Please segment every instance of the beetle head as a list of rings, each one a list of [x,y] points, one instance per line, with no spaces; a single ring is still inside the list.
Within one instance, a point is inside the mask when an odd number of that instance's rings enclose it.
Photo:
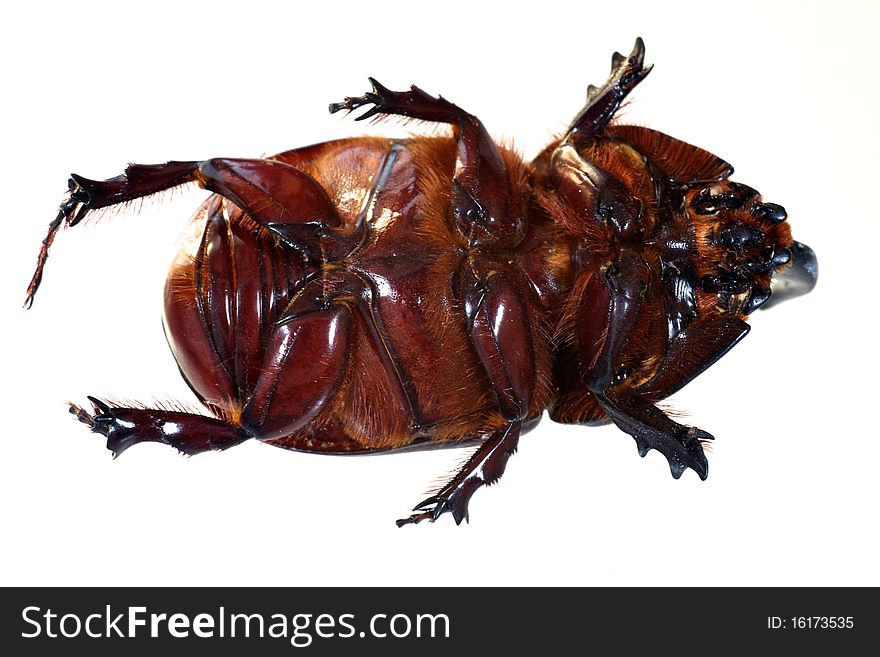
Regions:
[[[775,302],[803,294],[811,290],[817,280],[817,261],[811,248],[792,239],[785,209],[780,205],[763,201],[753,188],[731,181],[725,180],[688,191],[685,204],[695,227],[698,254],[697,271],[699,288],[704,294],[715,297],[715,303],[719,310],[747,315],[768,303],[772,297]]]
[[[534,161],[538,186],[553,190],[541,199],[560,229],[574,239],[574,268],[594,271],[613,263],[621,244],[637,250],[656,266],[673,289],[672,314],[690,314],[712,310],[744,316],[761,307],[803,294],[813,289],[817,278],[817,261],[811,248],[793,240],[783,206],[763,200],[755,189],[728,179],[733,167],[708,152],[652,130],[626,126],[612,126],[608,135],[579,150],[563,140],[549,147]]]

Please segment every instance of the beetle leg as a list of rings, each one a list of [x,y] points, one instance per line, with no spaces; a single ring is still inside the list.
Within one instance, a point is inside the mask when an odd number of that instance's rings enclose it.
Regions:
[[[612,57],[612,65],[609,77],[601,87],[597,88],[591,85],[588,88],[587,104],[573,121],[561,143],[571,143],[579,150],[588,144],[610,121],[626,97],[651,71],[652,66],[644,67],[645,46],[640,36],[636,41],[633,49],[629,56],[625,57],[615,51]]]
[[[650,271],[640,254],[626,248],[620,250],[617,260],[609,266],[593,275],[584,291],[577,336],[582,361],[585,368],[585,380],[589,390],[603,392],[615,384],[616,364],[628,338],[635,330],[642,303],[648,291]]]
[[[628,340],[638,328],[638,318],[650,287],[649,267],[637,252],[622,248],[618,259],[602,273],[597,273],[590,281],[584,293],[578,337],[580,353],[585,367],[585,383],[602,408],[618,427],[633,437],[642,456],[651,448],[658,450],[667,458],[673,476],[678,479],[687,467],[693,468],[703,480],[708,475],[708,464],[702,449],[702,443],[712,439],[711,435],[699,429],[678,424],[669,418],[648,400],[651,396],[648,389],[628,389],[626,379],[617,370]]]
[[[470,267],[465,270],[460,282],[468,332],[495,394],[502,416],[508,421],[507,425],[494,431],[457,474],[441,491],[414,508],[420,512],[398,522],[399,526],[427,519],[434,520],[447,511],[451,512],[457,524],[468,517],[468,502],[478,487],[496,482],[503,474],[507,460],[515,452],[523,419],[528,415],[535,377],[535,361],[525,304],[513,279],[504,271],[478,276]]]
[[[748,333],[750,326],[737,317],[709,315],[697,317],[670,342],[664,361],[654,377],[635,391],[627,392],[608,391],[596,393],[597,400],[603,409],[619,427],[634,437],[641,457],[651,448],[661,452],[668,459],[673,477],[678,478],[687,467],[694,469],[703,480],[708,475],[708,463],[701,446],[713,438],[709,433],[694,427],[687,427],[674,422],[647,400],[653,397],[666,397],[679,390],[719,359]]]
[[[687,467],[692,468],[703,481],[708,477],[708,463],[701,445],[714,439],[712,435],[696,427],[688,427],[677,423],[669,418],[653,404],[636,395],[610,391],[605,393],[595,393],[599,404],[619,428],[629,434],[635,439],[640,456],[644,457],[649,449],[655,449],[666,457],[673,477],[678,479]]]
[[[344,306],[331,306],[325,309],[298,314],[294,311],[276,322],[276,328],[267,345],[261,374],[247,403],[241,411],[241,424],[253,435],[262,440],[271,440],[284,437],[302,428],[316,417],[336,391],[345,373],[349,347],[349,310]]]
[[[511,198],[511,186],[501,154],[480,120],[442,97],[433,97],[414,85],[409,91],[399,92],[391,91],[370,77],[373,91],[357,97],[346,97],[344,102],[330,104],[330,113],[346,110],[351,111],[367,105],[373,105],[367,111],[358,116],[356,120],[385,115],[395,115],[452,125],[457,141],[457,155],[453,183],[453,215],[459,231],[471,245],[502,240],[515,243],[519,241],[525,226],[523,209],[514,204],[519,200]]]
[[[414,508],[415,513],[408,518],[396,520],[398,527],[427,520],[436,521],[443,513],[451,512],[457,525],[468,518],[468,504],[471,497],[479,487],[496,482],[502,475],[509,457],[516,451],[521,427],[521,421],[515,421],[491,433],[460,470],[439,492],[424,500]]]
[[[311,176],[289,165],[274,160],[212,159],[199,162],[172,162],[156,165],[129,165],[123,174],[104,181],[96,181],[72,174],[69,183],[69,197],[61,206],[40,249],[36,269],[27,291],[25,306],[30,306],[40,284],[49,249],[59,228],[64,224],[75,226],[91,211],[126,202],[188,183],[195,183],[232,201],[251,217],[290,244],[310,246],[317,250],[318,235],[325,228],[339,227],[340,220],[331,201],[324,190]]]
[[[218,408],[219,412],[230,419],[219,419],[191,413],[161,409],[113,407],[98,398],[88,397],[94,407],[92,413],[72,403],[69,411],[93,431],[107,437],[107,447],[116,457],[135,443],[160,442],[174,447],[188,455],[229,448],[251,438],[271,440],[283,437],[303,427],[317,415],[335,391],[345,371],[348,342],[348,314],[344,306],[282,319],[267,346],[262,373],[244,408]]]
[[[355,119],[360,121],[379,115],[399,115],[421,120],[442,123],[457,123],[468,113],[440,96],[435,98],[413,84],[409,91],[396,92],[389,89],[370,76],[372,91],[356,97],[346,97],[341,103],[330,103],[329,108],[330,114],[342,111],[352,111],[367,105],[374,105]]]
[[[223,450],[238,444],[252,437],[248,432],[232,423],[219,419],[191,413],[161,409],[113,407],[98,398],[88,397],[94,408],[90,412],[74,404],[70,404],[70,412],[94,432],[104,435],[107,439],[106,445],[115,458],[132,445],[143,442],[156,442],[169,445],[188,455],[192,455],[213,450]]]
[[[750,326],[738,317],[722,315],[697,316],[670,342],[665,359],[657,373],[652,379],[638,389],[640,393],[647,396],[661,395],[665,397],[675,393],[717,361],[742,339],[750,331]]]
[[[465,313],[467,330],[479,358],[486,372],[504,418],[511,422],[524,419],[528,412],[535,379],[535,358],[526,306],[514,279],[506,271],[494,271],[480,275],[468,267],[459,282]]]
[[[335,392],[345,372],[349,348],[350,313],[348,307],[326,295],[322,277],[316,277],[301,287],[285,306],[274,311],[261,302],[261,289],[237,287],[229,274],[231,270],[252,271],[245,259],[256,260],[260,253],[256,244],[239,241],[237,249],[217,247],[210,277],[202,274],[200,284],[217,293],[202,295],[200,288],[195,290],[200,300],[195,303],[174,295],[166,299],[166,322],[170,345],[183,375],[206,406],[221,415],[231,416],[252,436],[261,440],[280,439],[303,427],[319,413]],[[206,228],[205,238],[224,235],[210,220]],[[225,298],[224,289],[238,291],[235,300]],[[235,262],[224,263],[224,255],[235,254]],[[270,315],[264,327],[264,313]],[[260,280],[262,275],[248,277]]]

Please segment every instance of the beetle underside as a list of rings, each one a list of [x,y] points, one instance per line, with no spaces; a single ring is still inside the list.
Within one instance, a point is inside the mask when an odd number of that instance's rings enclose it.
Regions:
[[[475,490],[500,478],[522,432],[536,424],[545,409],[555,421],[588,424],[610,420],[635,439],[640,455],[653,448],[664,454],[676,479],[689,467],[705,480],[709,467],[702,446],[712,435],[675,422],[654,405],[703,372],[748,333],[747,316],[766,302],[808,292],[816,280],[816,258],[808,247],[792,240],[783,207],[765,201],[750,187],[728,180],[733,168],[712,154],[649,129],[609,123],[626,96],[649,72],[640,38],[628,58],[615,53],[609,78],[600,88],[589,87],[587,104],[564,135],[529,164],[493,142],[480,121],[454,104],[416,88],[395,93],[371,79],[372,92],[329,105],[331,112],[367,109],[357,119],[395,115],[451,125],[452,138],[360,138],[320,144],[257,160],[225,159],[130,166],[116,178],[98,182],[75,175],[41,249],[26,304],[32,304],[53,239],[61,225],[75,226],[91,211],[194,182],[213,193],[193,219],[167,280],[165,300],[165,331],[182,374],[211,415],[142,407],[122,408],[90,396],[91,408],[71,405],[71,413],[105,438],[114,456],[140,442],[163,442],[187,454],[222,450],[253,438],[293,450],[345,454],[480,443],[461,471],[398,525],[436,519],[448,511],[460,524]]]

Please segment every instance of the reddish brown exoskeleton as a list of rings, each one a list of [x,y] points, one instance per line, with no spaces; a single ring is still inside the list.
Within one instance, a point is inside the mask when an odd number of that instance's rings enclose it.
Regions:
[[[355,138],[314,145],[263,159],[226,159],[129,166],[122,175],[102,182],[71,175],[70,193],[49,229],[27,297],[31,303],[57,228],[76,225],[88,212],[193,182],[215,193],[199,209],[168,277],[165,295],[165,332],[183,375],[212,416],[141,407],[121,408],[90,396],[92,410],[71,406],[78,419],[105,437],[115,455],[142,441],[163,442],[187,454],[224,449],[253,438],[288,449],[333,454],[369,453],[430,446],[481,443],[463,469],[399,525],[435,518],[448,511],[461,523],[475,489],[500,478],[522,432],[536,425],[545,409],[557,422],[591,424],[612,421],[635,439],[640,455],[653,448],[665,455],[676,478],[689,466],[703,479],[709,470],[702,446],[712,435],[675,422],[654,406],[714,363],[747,333],[746,316],[765,303],[810,291],[818,275],[813,251],[792,239],[783,207],[763,201],[755,190],[729,180],[733,168],[714,155],[650,129],[610,123],[624,98],[648,73],[640,38],[630,56],[613,55],[610,78],[599,88],[589,87],[587,104],[564,135],[529,163],[492,141],[479,119],[451,103],[417,89],[395,93],[371,79],[373,91],[330,105],[330,112],[368,107],[358,119],[394,115],[451,125],[451,138]]]

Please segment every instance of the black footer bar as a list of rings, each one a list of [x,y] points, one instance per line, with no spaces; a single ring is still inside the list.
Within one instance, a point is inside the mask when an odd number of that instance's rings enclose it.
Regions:
[[[117,655],[126,650],[162,650],[162,657],[178,654],[192,655],[193,649],[238,652],[255,648],[261,655],[288,654],[339,655],[381,650],[384,655],[474,654],[481,651],[584,651],[611,647],[616,652],[631,649],[674,649],[677,655],[707,654],[706,650],[766,647],[814,651],[855,649],[879,638],[876,589],[812,588],[358,588],[134,588],[9,588],[0,590],[0,642],[6,655],[38,649],[42,655],[82,648],[92,655]]]

